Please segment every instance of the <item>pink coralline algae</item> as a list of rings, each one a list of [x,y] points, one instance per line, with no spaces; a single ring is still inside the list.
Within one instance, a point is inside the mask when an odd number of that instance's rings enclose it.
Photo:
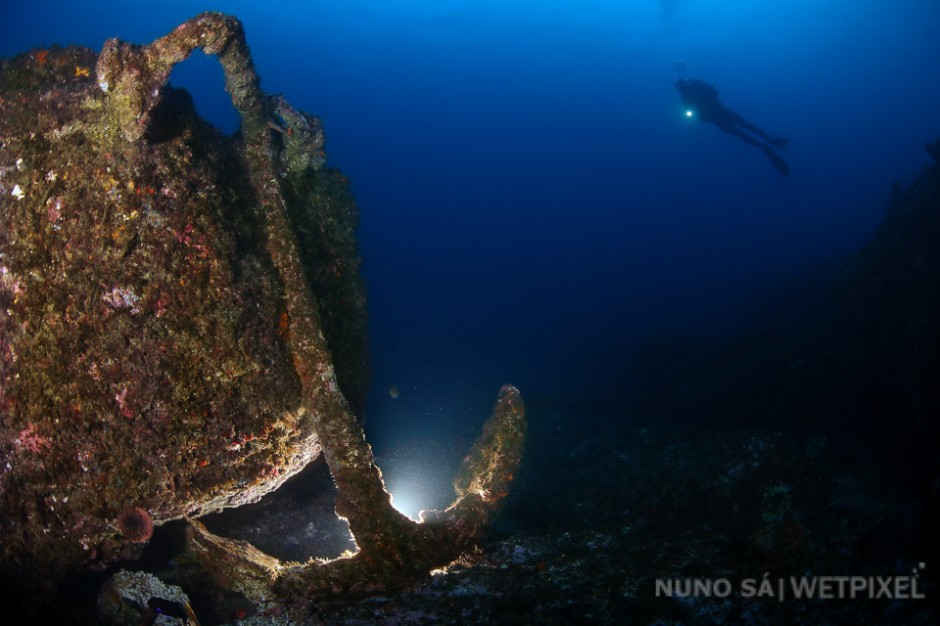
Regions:
[[[128,389],[125,385],[115,396],[115,400],[122,416],[130,418],[134,416],[135,412],[130,407],[127,402],[127,397]]]
[[[50,445],[47,438],[41,436],[36,433],[33,425],[30,425],[26,428],[18,433],[14,443],[26,449],[35,454],[41,452]]]
[[[132,290],[113,287],[111,291],[103,295],[102,299],[115,309],[122,308],[130,309],[134,313],[139,313],[140,309],[136,306],[140,299]]]

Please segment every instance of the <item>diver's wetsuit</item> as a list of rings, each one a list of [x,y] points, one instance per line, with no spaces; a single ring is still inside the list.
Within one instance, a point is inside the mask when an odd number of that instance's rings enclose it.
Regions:
[[[785,177],[790,171],[788,164],[770,147],[785,148],[789,141],[784,138],[773,138],[756,126],[748,122],[736,113],[722,105],[718,98],[719,90],[704,81],[692,79],[679,79],[675,84],[681,95],[683,105],[704,121],[712,123],[720,129],[739,138],[747,143],[763,150],[776,170]],[[764,141],[759,141],[755,136]]]

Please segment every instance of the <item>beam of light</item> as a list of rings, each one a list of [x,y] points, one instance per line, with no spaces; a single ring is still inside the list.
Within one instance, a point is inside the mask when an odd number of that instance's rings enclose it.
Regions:
[[[415,478],[394,480],[394,487],[391,480],[386,479],[386,486],[390,493],[392,506],[398,511],[404,515],[415,521],[420,521],[420,512],[430,507],[426,503],[427,499],[420,485]]]
[[[450,464],[441,459],[435,459],[433,454],[419,459],[396,457],[385,458],[377,463],[381,467],[386,488],[392,497],[391,502],[393,507],[401,513],[416,521],[420,521],[420,512],[429,509],[442,509],[451,504],[454,494],[451,482],[447,477],[451,474]]]
[[[688,110],[685,110],[685,116],[688,118],[690,118],[694,116],[694,111],[690,109],[686,109]]]

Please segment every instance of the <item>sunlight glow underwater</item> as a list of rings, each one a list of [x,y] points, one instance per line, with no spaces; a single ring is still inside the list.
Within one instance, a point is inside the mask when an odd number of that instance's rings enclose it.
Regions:
[[[449,482],[443,481],[442,473],[448,473],[449,464],[442,459],[424,458],[420,460],[397,458],[387,458],[376,462],[381,467],[386,488],[392,497],[392,506],[401,513],[416,521],[420,521],[420,513],[425,510],[434,509],[443,509],[450,505],[456,496]]]
[[[425,510],[429,507],[422,503],[425,499],[422,487],[413,480],[397,480],[393,490],[388,482],[386,486],[391,495],[391,504],[397,511],[415,521],[420,521],[421,511]]]

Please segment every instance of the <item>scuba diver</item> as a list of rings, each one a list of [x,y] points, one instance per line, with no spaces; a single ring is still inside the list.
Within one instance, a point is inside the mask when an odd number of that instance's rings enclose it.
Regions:
[[[718,97],[719,93],[717,89],[704,81],[692,79],[678,79],[675,84],[681,95],[683,105],[686,107],[686,116],[697,116],[702,120],[713,124],[723,131],[737,137],[747,143],[763,150],[777,172],[784,176],[789,175],[790,167],[772,148],[782,149],[788,145],[789,140],[785,138],[775,138],[768,135],[758,127],[748,122],[736,113],[722,105]]]

